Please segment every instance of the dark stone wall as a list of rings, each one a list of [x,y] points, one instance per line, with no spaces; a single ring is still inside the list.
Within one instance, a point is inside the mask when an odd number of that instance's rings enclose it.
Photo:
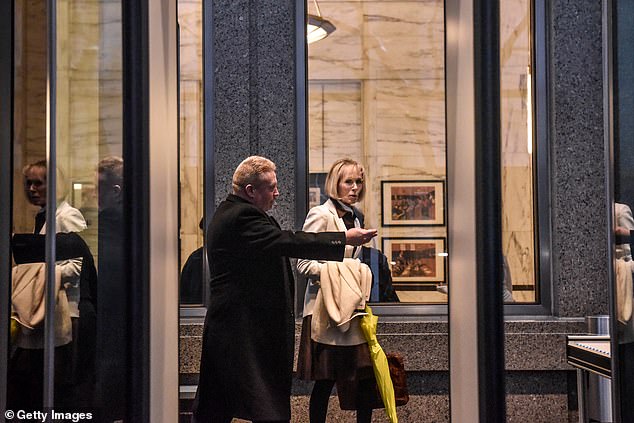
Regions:
[[[555,315],[569,317],[608,313],[607,250],[606,175],[605,163],[607,159],[604,146],[602,64],[602,23],[601,2],[590,0],[556,0],[550,3],[550,40],[549,44],[551,176],[552,208],[552,256],[553,300]]]
[[[214,127],[213,139],[214,149],[215,203],[221,202],[231,190],[231,178],[236,167],[242,160],[250,155],[262,155],[274,161],[278,165],[277,176],[281,194],[272,213],[278,220],[283,228],[293,228],[295,224],[296,137],[295,120],[296,113],[295,46],[295,2],[291,0],[214,0],[212,4],[214,40],[213,58],[214,64],[213,69],[205,69],[206,78],[214,77],[214,98],[213,105]]]

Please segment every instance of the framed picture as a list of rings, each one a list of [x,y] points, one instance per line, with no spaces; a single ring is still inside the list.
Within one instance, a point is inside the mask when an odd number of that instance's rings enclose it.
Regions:
[[[436,180],[423,180],[421,181],[382,181],[381,186],[382,212],[382,226],[441,226],[445,224],[444,189],[444,181]]]
[[[446,284],[446,263],[445,238],[386,238],[382,238],[382,249],[390,264],[393,284],[398,288],[410,288],[432,284]]]
[[[308,188],[309,200],[308,209],[324,203],[328,198],[327,194],[325,192],[325,180],[328,173],[310,173],[309,175]]]

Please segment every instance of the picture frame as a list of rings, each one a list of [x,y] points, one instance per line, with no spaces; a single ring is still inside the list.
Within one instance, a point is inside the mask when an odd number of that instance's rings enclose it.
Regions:
[[[318,172],[312,172],[309,174],[308,187],[308,210],[312,209],[311,208],[324,203],[328,198],[328,196],[325,191],[325,181],[328,173]]]
[[[390,264],[393,285],[398,289],[410,289],[424,286],[446,284],[447,265],[446,244],[446,238],[442,237],[383,237],[382,242],[382,250]]]
[[[381,211],[382,226],[445,226],[445,180],[412,180],[410,181],[381,181]]]

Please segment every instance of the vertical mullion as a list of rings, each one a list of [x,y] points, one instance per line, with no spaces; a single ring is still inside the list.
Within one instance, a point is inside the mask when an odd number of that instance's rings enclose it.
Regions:
[[[14,21],[13,1],[0,2],[0,147],[0,209],[0,351],[4,351],[0,356],[0,410],[6,410],[8,354],[9,350],[9,326],[11,279],[11,262],[10,239],[12,224],[13,142],[13,69],[14,65],[13,54],[13,41]]]
[[[295,35],[295,56],[296,100],[295,104],[296,112],[296,138],[297,142],[296,149],[295,214],[295,229],[301,229],[307,212],[307,203],[308,189],[307,185],[308,169],[308,127],[307,110],[308,86],[307,82],[308,78],[307,64],[306,23],[307,16],[306,7],[306,1],[298,1],[295,2],[296,37]]]
[[[150,366],[149,351],[150,316],[149,305],[149,191],[149,97],[149,0],[135,1],[121,1],[122,17],[123,107],[124,205],[124,233],[126,281],[128,298],[127,311],[131,324],[127,342],[128,349],[127,398],[126,421],[143,422],[150,422],[149,385],[149,370]]]
[[[214,115],[215,111],[214,94],[214,64],[215,60],[214,53],[214,11],[213,0],[203,0],[203,115],[203,155],[204,159],[203,168],[204,204],[203,214],[204,218],[203,241],[203,263],[207,263],[207,243],[206,232],[215,208],[215,156],[214,152],[215,146],[215,134]],[[204,265],[203,280],[203,305],[208,305],[208,290],[209,270],[208,265]]]
[[[55,222],[56,206],[56,101],[57,96],[56,87],[57,66],[56,55],[57,51],[56,22],[57,15],[56,0],[48,0],[47,7],[47,121],[46,129],[47,145],[46,153],[47,157],[47,190],[45,255],[46,261],[46,291],[44,337],[44,372],[43,405],[45,409],[52,409],[54,405],[54,331],[55,285],[55,242],[56,226]]]
[[[500,85],[499,33],[499,0],[475,0],[474,5],[474,54],[476,189],[476,230],[478,347],[479,409],[480,422],[505,422],[504,331],[502,284],[501,216]]]

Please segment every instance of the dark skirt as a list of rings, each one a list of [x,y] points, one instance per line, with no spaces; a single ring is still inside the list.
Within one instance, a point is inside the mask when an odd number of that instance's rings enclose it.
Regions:
[[[340,404],[342,409],[357,409],[358,387],[363,386],[368,386],[368,383],[359,384],[360,381],[374,380],[374,372],[367,343],[350,346],[341,346],[322,344],[311,339],[311,314],[303,318],[298,357],[297,370],[298,377],[303,380],[328,380],[335,381]],[[372,389],[376,389],[374,384],[370,384]]]

